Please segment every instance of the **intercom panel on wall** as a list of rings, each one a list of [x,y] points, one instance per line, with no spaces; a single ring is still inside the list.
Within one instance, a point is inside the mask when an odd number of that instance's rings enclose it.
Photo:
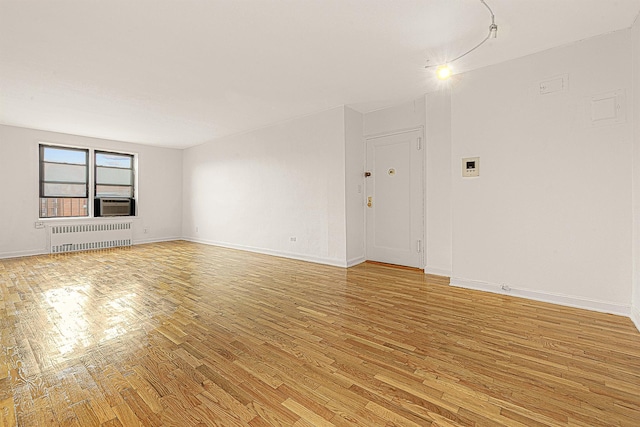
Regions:
[[[479,177],[479,157],[469,157],[462,159],[462,177]]]

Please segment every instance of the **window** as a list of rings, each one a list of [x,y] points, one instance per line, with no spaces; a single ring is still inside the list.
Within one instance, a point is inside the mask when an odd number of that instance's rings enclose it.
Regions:
[[[63,217],[73,217],[88,216],[88,150],[71,148],[57,147],[40,145],[40,218]]]
[[[135,155],[89,149],[56,146],[40,144],[40,203],[39,214],[40,218],[79,217],[100,216],[135,215]],[[92,213],[88,201],[95,199],[95,208]],[[93,174],[88,173],[92,170]]]
[[[131,155],[107,152],[95,151],[95,198],[133,198],[134,192],[133,156]]]

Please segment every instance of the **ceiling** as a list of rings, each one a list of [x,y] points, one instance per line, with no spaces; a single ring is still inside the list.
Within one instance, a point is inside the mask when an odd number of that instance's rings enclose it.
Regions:
[[[423,66],[453,57],[477,44],[487,34],[491,16],[479,0],[7,0],[0,0],[0,123],[9,125],[168,147],[182,148],[343,105],[367,112],[413,99],[435,88],[433,72]],[[640,0],[486,0],[495,13],[499,36],[455,64],[457,71],[467,71],[593,36],[630,27],[640,12]]]

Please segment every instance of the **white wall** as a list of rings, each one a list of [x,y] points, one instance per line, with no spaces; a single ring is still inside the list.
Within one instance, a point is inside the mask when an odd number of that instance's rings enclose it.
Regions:
[[[38,165],[39,157],[38,146],[40,142],[128,152],[138,154],[138,216],[134,220],[134,243],[175,239],[181,236],[182,151],[178,150],[159,148],[141,145],[0,125],[0,180],[1,184],[0,203],[0,258],[47,253],[47,230],[34,228],[39,214],[39,201],[38,184],[39,178]],[[85,217],[84,219],[44,220],[46,224],[65,222],[85,222],[93,220]],[[142,232],[146,226],[148,233]]]
[[[451,94],[449,88],[444,88],[439,91],[427,94],[425,98],[426,102],[426,206],[426,260],[425,273],[451,277],[452,272],[452,226],[451,193],[452,180],[451,171]]]
[[[395,106],[367,113],[364,115],[363,130],[364,137],[390,133],[396,131],[418,128],[425,126],[425,106],[424,97],[420,97],[412,101]]]
[[[634,132],[634,157],[633,202],[634,227],[633,250],[633,257],[634,271],[632,305],[632,319],[640,331],[640,14],[636,20],[631,32],[633,39],[633,97],[634,105],[633,116],[635,121]]]
[[[631,58],[632,40],[630,31],[620,31],[468,73],[455,83],[452,94],[452,132],[453,284],[496,291],[503,285],[511,286],[511,294],[629,315],[631,297],[632,263],[631,255],[632,239],[632,117],[623,124],[591,127],[587,106],[592,95],[622,89],[630,102],[632,83]],[[569,91],[541,96],[537,93],[540,81],[565,73],[569,74]],[[480,178],[461,178],[461,157],[480,156]]]
[[[342,266],[346,265],[345,176],[345,115],[343,106],[323,112],[243,134],[228,137],[184,150],[183,236],[190,240]]]
[[[363,114],[345,106],[345,163],[346,167],[345,176],[346,216],[347,260],[347,265],[351,266],[363,262],[365,258],[364,187],[364,161],[365,157],[363,133]]]

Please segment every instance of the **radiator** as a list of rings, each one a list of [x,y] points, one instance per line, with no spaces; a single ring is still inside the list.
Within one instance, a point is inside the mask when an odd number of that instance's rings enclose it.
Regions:
[[[132,222],[109,222],[107,223],[64,225],[55,225],[49,227],[50,247],[50,253],[58,253],[88,250],[111,248],[132,245]]]

